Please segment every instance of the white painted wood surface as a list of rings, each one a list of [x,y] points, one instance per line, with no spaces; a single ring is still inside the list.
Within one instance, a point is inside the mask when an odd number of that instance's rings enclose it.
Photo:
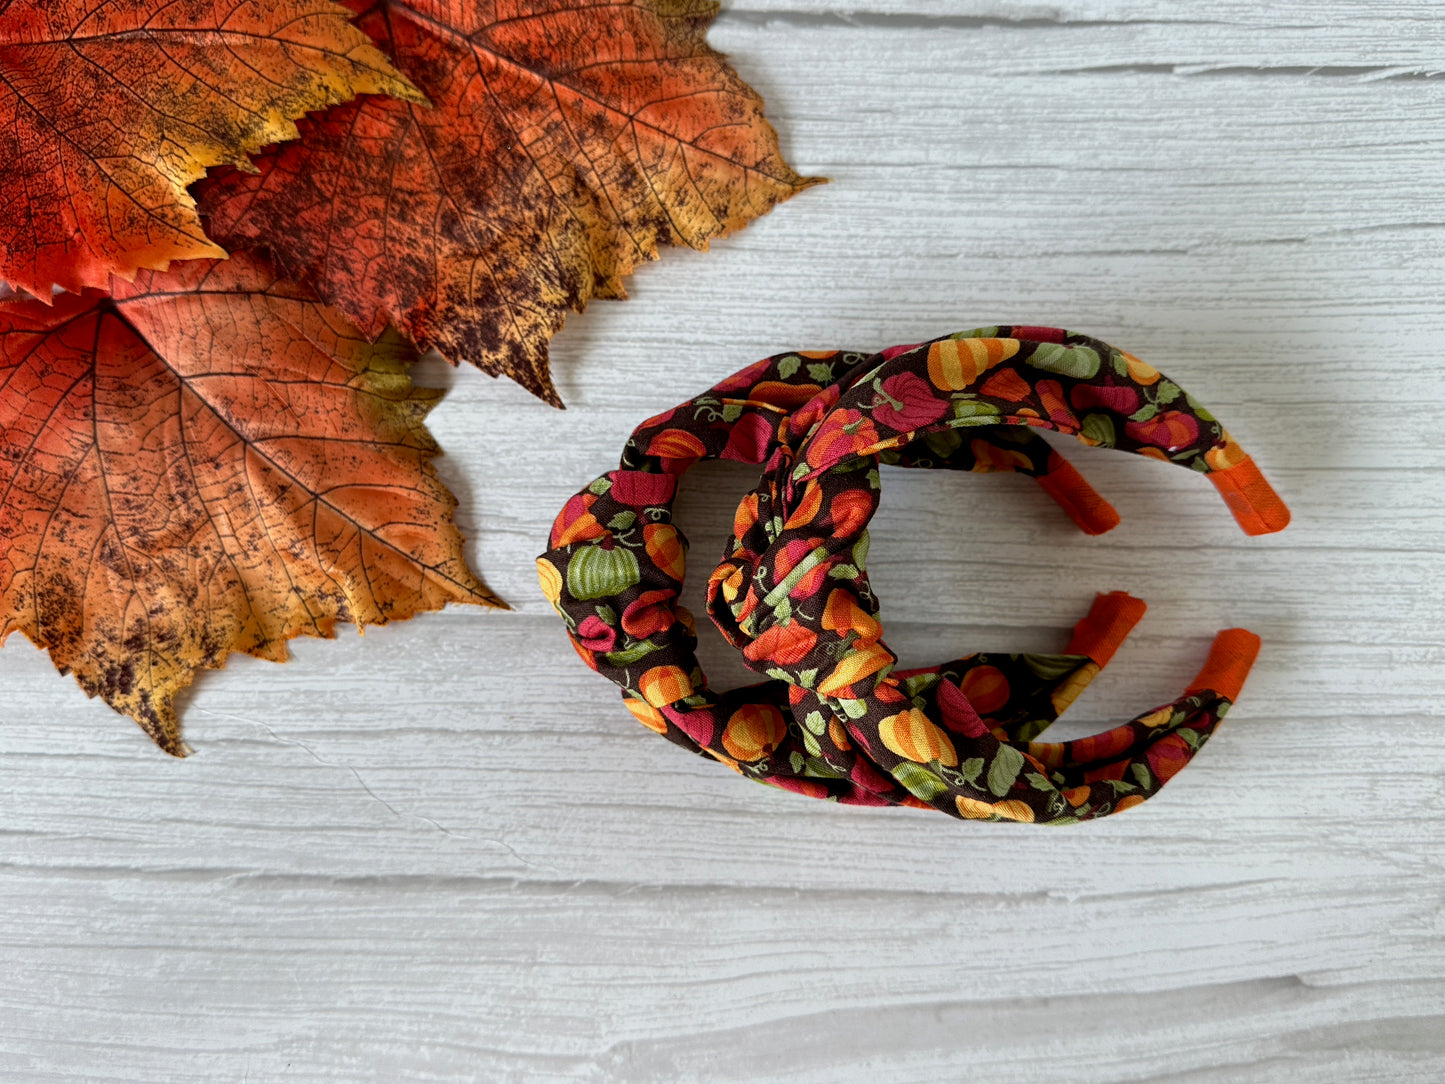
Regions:
[[[0,1077],[9,1080],[942,1080],[1437,1081],[1445,1075],[1445,421],[1445,13],[1427,0],[1256,3],[1243,0],[877,0],[843,11],[831,0],[735,0],[711,39],[763,93],[795,166],[834,178],[706,255],[672,252],[634,277],[629,304],[599,303],[557,337],[554,364],[570,411],[558,416],[510,385],[427,366],[452,392],[433,417],[475,562],[516,613],[453,611],[334,642],[302,642],[285,668],[245,659],[199,680],[184,713],[194,757],[170,761],[16,638],[0,656]],[[1241,624],[1263,635],[1265,650],[1235,712],[1197,761],[1141,810],[1060,832],[954,822],[930,813],[844,809],[751,785],[646,733],[577,661],[533,583],[532,560],[561,501],[611,464],[634,423],[754,359],[785,347],[880,346],[998,320],[1058,324],[1096,334],[1156,362],[1223,416],[1294,508],[1294,526],[1272,539],[1245,539],[1200,479],[1127,456],[1067,449],[1125,517],[1113,535],[1086,540],[1026,481],[890,471],[871,563],[892,646],[919,664],[975,647],[1056,649],[1097,590],[1125,588],[1152,603],[1146,622],[1061,727],[1076,734],[1175,696],[1218,628]],[[687,486],[679,517],[693,538],[694,582],[723,539],[747,471],[716,466]],[[714,637],[705,660],[719,685],[746,675]]]

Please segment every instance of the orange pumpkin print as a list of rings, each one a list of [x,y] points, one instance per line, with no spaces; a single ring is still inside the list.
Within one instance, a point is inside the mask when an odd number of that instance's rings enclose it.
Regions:
[[[938,762],[947,767],[957,766],[958,759],[956,751],[947,733],[929,720],[924,712],[915,707],[885,718],[879,725],[880,737],[886,748],[904,759],[918,763]]]
[[[647,454],[670,460],[687,460],[700,458],[706,454],[706,448],[701,439],[692,433],[675,427],[663,430],[652,438],[647,448]]]
[[[1114,780],[1123,780],[1129,768],[1129,761],[1121,759],[1103,766],[1088,770],[1083,773],[1083,778],[1086,783],[1095,783]]]
[[[837,403],[841,395],[838,384],[833,384],[793,413],[784,424],[786,431],[796,436],[808,433]]]
[[[986,664],[971,668],[963,677],[960,683],[960,690],[981,716],[986,716],[1003,708],[1010,698],[1010,687],[1007,677],[996,667]]]
[[[895,658],[880,643],[855,645],[855,650],[843,658],[828,677],[818,685],[817,692],[826,697],[838,696],[846,689],[850,689],[855,683],[893,664]]]
[[[897,680],[891,674],[880,678],[876,683],[874,690],[874,698],[877,703],[884,704],[901,703],[908,699],[899,689]]]
[[[784,666],[792,666],[807,657],[817,643],[818,635],[798,622],[777,623],[771,626],[744,648],[744,657],[751,661],[773,660]]]
[[[1069,751],[1072,758],[1081,763],[1089,763],[1113,759],[1125,753],[1135,742],[1135,734],[1131,727],[1125,725],[1069,742]]]
[[[1025,823],[1033,823],[1035,819],[1034,810],[1026,803],[1017,799],[1006,799],[993,804],[993,812],[997,815],[1011,821]]]
[[[1126,352],[1120,351],[1119,355],[1125,361],[1130,379],[1139,385],[1150,386],[1158,382],[1161,377],[1161,373],[1151,365]]]
[[[758,493],[749,493],[738,505],[734,515],[733,534],[735,538],[741,540],[758,520]]]
[[[879,443],[879,436],[873,421],[866,418],[857,410],[840,408],[828,414],[824,419],[809,444],[806,457],[809,464],[816,467],[837,462],[875,446]]]
[[[1064,743],[1054,742],[1036,742],[1029,742],[1027,747],[1028,755],[1043,765],[1046,770],[1056,770],[1063,765],[1066,748]]]
[[[663,572],[672,579],[680,583],[684,580],[685,570],[685,553],[679,532],[672,524],[647,524],[643,529],[645,551],[649,559]]]
[[[561,572],[549,561],[545,558],[538,558],[536,562],[539,584],[543,594],[552,605],[556,607],[561,596],[563,580]]]
[[[1173,717],[1173,704],[1159,708],[1138,719],[1139,725],[1151,728],[1157,728],[1168,724]]]
[[[1205,453],[1205,462],[1212,471],[1223,471],[1239,465],[1249,458],[1241,446],[1234,441],[1226,431],[1223,435],[1223,442]]]
[[[834,534],[841,537],[848,537],[858,532],[867,522],[873,511],[874,502],[872,497],[867,491],[860,489],[847,489],[833,497],[828,508]]]
[[[1032,466],[1032,462],[1028,456],[1019,450],[1000,447],[985,440],[976,438],[970,443],[970,450],[974,459],[973,471],[981,473],[1026,470]]]
[[[765,358],[751,364],[721,381],[712,390],[719,395],[732,396],[736,393],[745,393],[772,369],[773,360]],[[677,408],[660,416],[661,421],[665,421],[675,413]],[[662,423],[658,421],[651,424],[644,423],[643,429],[650,428]]]
[[[963,795],[958,795],[955,799],[955,804],[960,816],[969,819],[979,819],[984,820],[991,819],[994,814],[993,804],[989,802]]]
[[[668,727],[667,720],[658,709],[644,701],[629,697],[624,699],[624,705],[636,718],[643,725],[656,733],[666,735]]]
[[[927,368],[929,379],[935,387],[944,390],[962,390],[970,387],[989,369],[1017,354],[1020,344],[1016,339],[985,339],[966,338],[942,340],[929,345]]]
[[[829,595],[822,618],[822,628],[844,634],[851,632],[856,633],[860,643],[875,643],[882,634],[881,625],[874,616],[869,614],[859,606],[852,592],[844,588],[835,588]]]
[[[987,396],[1013,402],[1019,402],[1028,398],[1033,390],[1026,380],[1012,369],[1005,369],[996,373],[985,382],[980,391]]]
[[[822,487],[815,481],[809,481],[804,488],[803,494],[796,507],[788,517],[784,524],[784,529],[794,529],[806,526],[816,518],[822,506]]]
[[[718,566],[709,577],[709,589],[718,593],[730,604],[736,601],[744,581],[742,570],[735,565],[725,563]]]
[[[681,606],[677,606],[675,610],[677,620],[688,632],[693,639],[696,639],[696,623],[695,618],[691,611],[685,607]]]
[[[559,547],[583,541],[589,541],[601,537],[608,532],[591,514],[590,509],[597,499],[596,494],[584,493],[573,497],[564,507],[554,522],[551,537],[553,547]]]
[[[1066,711],[1100,671],[1099,664],[1092,662],[1087,662],[1072,673],[1051,694],[1051,703],[1056,715],[1062,714]]]
[[[595,656],[592,651],[581,644],[576,637],[576,636],[569,632],[568,638],[574,650],[582,661],[593,671],[598,671],[598,666]]]
[[[729,717],[721,742],[729,755],[741,762],[752,762],[774,753],[787,735],[787,724],[780,710],[769,704],[749,704],[737,710]]]
[[[793,384],[775,381],[765,381],[756,385],[749,393],[748,399],[755,402],[761,402],[789,409],[800,406],[822,391],[822,386],[815,384]]]
[[[621,624],[623,631],[633,638],[641,640],[671,627],[677,621],[673,603],[677,592],[672,587],[645,592],[640,596],[622,613]]]
[[[638,680],[638,690],[649,705],[661,708],[677,702],[693,695],[694,690],[690,676],[680,668],[674,665],[665,665],[652,668],[644,672]]]
[[[961,816],[970,819],[991,819],[995,817],[1022,823],[1032,823],[1036,820],[1034,810],[1023,801],[1016,799],[1008,799],[993,803],[960,795],[956,799],[956,806]]]
[[[737,761],[705,746],[701,750],[714,759],[728,767],[735,772],[742,774],[742,769]]]
[[[1035,389],[1048,416],[1061,430],[1071,432],[1079,427],[1078,419],[1064,399],[1061,384],[1056,380],[1041,380],[1035,385]]]

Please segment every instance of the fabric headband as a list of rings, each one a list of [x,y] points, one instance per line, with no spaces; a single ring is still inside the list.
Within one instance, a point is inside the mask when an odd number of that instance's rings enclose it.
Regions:
[[[933,807],[958,817],[1063,824],[1119,812],[1149,798],[1201,748],[1237,696],[1258,649],[1258,637],[1240,628],[1219,633],[1202,671],[1181,697],[1109,731],[1062,744],[1035,741],[1106,664],[1145,610],[1145,603],[1119,592],[1099,596],[1061,655],[981,653],[922,669],[895,671],[865,570],[869,522],[880,500],[879,463],[976,471],[1013,470],[1033,476],[1086,533],[1103,533],[1119,522],[1115,512],[1035,430],[1052,429],[1094,446],[1115,447],[1189,467],[1208,475],[1247,534],[1282,530],[1289,513],[1243,450],[1201,405],[1152,367],[1091,337],[1048,328],[1000,326],[874,353],[840,351],[783,353],[745,368],[701,396],[642,423],[627,443],[619,469],[603,475],[567,502],[537,563],[543,591],[562,616],[582,660],[623,688],[625,704],[646,727],[761,782],[848,804]],[[676,602],[683,579],[686,541],[671,521],[676,479],[704,457],[762,464],[760,484],[739,503],[731,540],[707,587],[708,613],[732,645],[770,681],[718,694],[709,689],[697,661],[694,619]]]

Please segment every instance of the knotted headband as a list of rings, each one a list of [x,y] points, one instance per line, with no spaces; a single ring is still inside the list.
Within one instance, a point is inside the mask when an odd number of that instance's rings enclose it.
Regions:
[[[1210,478],[1247,534],[1282,530],[1289,514],[1247,455],[1206,409],[1150,365],[1092,338],[1049,328],[986,328],[878,353],[840,351],[783,353],[745,368],[701,396],[641,424],[627,443],[619,469],[605,474],[568,501],[553,526],[550,550],[538,559],[539,578],[583,660],[622,688],[626,705],[645,726],[759,781],[848,804],[930,806],[960,817],[1066,824],[1122,811],[1148,799],[1201,748],[1237,696],[1258,649],[1258,637],[1240,628],[1219,633],[1202,670],[1180,698],[1105,732],[1064,744],[1035,741],[1104,666],[1144,612],[1144,603],[1121,592],[1099,596],[1062,655],[981,653],[923,669],[895,671],[866,574],[867,526],[880,500],[879,463],[976,471],[1013,470],[1033,476],[1085,532],[1102,533],[1119,522],[1113,510],[1035,430],[1047,429],[1189,467]],[[724,635],[770,681],[719,694],[709,689],[697,661],[693,617],[676,603],[684,572],[685,540],[671,520],[677,478],[704,457],[762,464],[760,484],[738,504],[733,536],[707,587],[708,612]]]

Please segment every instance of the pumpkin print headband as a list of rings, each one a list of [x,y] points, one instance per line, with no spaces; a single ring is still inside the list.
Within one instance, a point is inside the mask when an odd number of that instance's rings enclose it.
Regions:
[[[1242,628],[1219,632],[1202,670],[1179,698],[1103,733],[1065,743],[1036,740],[1100,671],[1144,613],[1146,604],[1121,592],[1100,595],[1058,655],[980,653],[930,667],[900,671],[882,639],[879,608],[866,574],[867,526],[880,501],[879,463],[970,471],[1012,470],[1032,476],[1085,532],[1102,534],[1119,522],[1116,512],[1036,431],[1043,428],[1188,467],[1208,476],[1248,535],[1280,531],[1290,515],[1251,460],[1208,411],[1150,365],[1093,338],[1050,328],[998,326],[875,352],[787,352],[751,365],[702,395],[641,424],[624,448],[621,464],[570,499],[554,522],[548,551],[538,559],[539,578],[583,661],[622,688],[626,707],[645,725],[688,749],[713,757],[745,776],[814,797],[854,804],[932,807],[962,818],[1065,824],[1120,812],[1150,798],[1200,749],[1237,696],[1258,651],[1258,638]],[[671,521],[677,479],[699,460],[712,457],[762,465],[761,481],[740,503],[724,558],[707,581],[708,616],[766,682],[722,693],[710,691],[697,661],[694,619],[677,601],[684,574],[685,539]]]

